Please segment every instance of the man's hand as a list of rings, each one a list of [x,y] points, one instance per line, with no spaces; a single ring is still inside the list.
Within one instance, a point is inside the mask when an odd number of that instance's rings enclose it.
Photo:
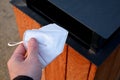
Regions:
[[[24,48],[23,44],[21,44],[18,46],[9,60],[8,63],[7,63],[10,76],[11,80],[12,80],[16,77],[20,75],[28,76],[34,79],[35,80],[40,80],[41,76],[42,69],[41,65],[42,66],[39,59],[38,43],[37,42],[33,37],[32,39],[30,39],[28,43],[27,56],[25,56],[26,52],[25,48]]]

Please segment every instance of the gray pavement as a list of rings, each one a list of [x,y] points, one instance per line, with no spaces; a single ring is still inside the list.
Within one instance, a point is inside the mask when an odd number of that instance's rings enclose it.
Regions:
[[[9,0],[1,0],[0,3],[0,80],[9,80],[9,76],[7,68],[7,64],[6,66],[8,60],[12,54],[14,50],[16,47],[8,47],[7,44],[8,42],[15,41],[20,41],[18,32],[16,23],[14,13],[12,9],[12,6],[9,2]]]

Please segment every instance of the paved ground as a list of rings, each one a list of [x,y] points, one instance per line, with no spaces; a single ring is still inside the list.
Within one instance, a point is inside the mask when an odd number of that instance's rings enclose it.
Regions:
[[[16,47],[8,47],[7,44],[8,42],[13,41],[19,41],[19,37],[16,24],[15,19],[15,18],[12,8],[11,3],[10,5],[9,0],[1,0],[0,3],[0,80],[9,80],[9,77],[6,62],[7,64],[7,62],[15,48]]]

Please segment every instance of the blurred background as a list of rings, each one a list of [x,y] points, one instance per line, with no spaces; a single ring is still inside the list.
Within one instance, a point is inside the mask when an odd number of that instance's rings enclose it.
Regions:
[[[1,0],[0,3],[0,80],[9,80],[9,76],[7,66],[7,62],[11,56],[13,52],[16,47],[17,46],[13,47],[9,47],[7,44],[8,42],[15,41],[20,41],[20,40],[17,27],[14,14],[12,8],[12,6],[9,2],[9,0]]]

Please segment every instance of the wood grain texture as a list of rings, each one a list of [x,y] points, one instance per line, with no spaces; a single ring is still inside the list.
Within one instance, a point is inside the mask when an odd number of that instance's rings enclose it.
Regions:
[[[45,68],[45,74],[46,80],[65,80],[66,72],[65,73],[66,69],[66,61],[67,49],[67,45],[65,45],[63,53],[59,55],[56,59]]]
[[[41,27],[42,26],[33,19],[23,12],[14,6],[13,5],[14,14],[15,12],[16,21],[18,26],[18,30],[20,35],[21,40],[23,37],[24,32],[29,29],[36,29]]]
[[[97,66],[94,64],[92,62],[89,68],[90,70],[89,69],[88,79],[86,80],[94,80],[95,74],[96,74]]]
[[[66,80],[88,80],[89,70],[90,65],[90,61],[89,61],[85,58],[72,48],[69,46],[68,49],[68,54],[67,69],[67,75]],[[95,71],[92,72],[91,71],[90,75],[93,74],[92,77],[95,73],[94,74]],[[94,68],[92,69],[94,70]]]
[[[42,75],[40,80],[46,80],[45,75],[45,69],[42,70]]]
[[[107,59],[99,68],[98,66],[98,69],[96,73],[95,80],[104,80],[102,79],[107,80],[120,80],[120,44]]]

